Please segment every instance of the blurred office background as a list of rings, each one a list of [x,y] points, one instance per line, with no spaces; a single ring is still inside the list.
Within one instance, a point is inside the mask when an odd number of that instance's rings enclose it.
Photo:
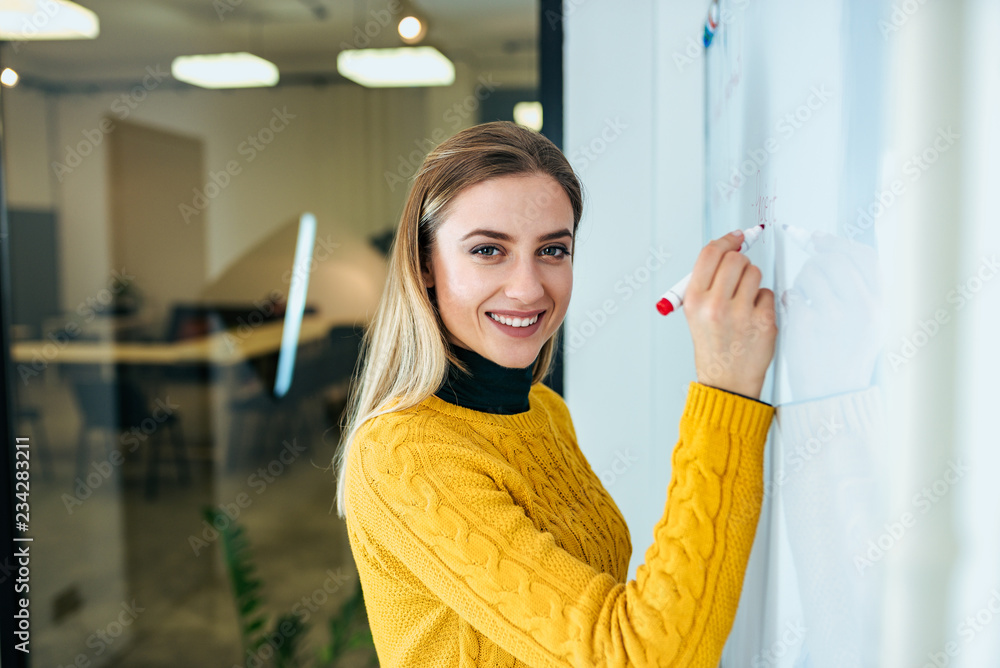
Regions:
[[[344,526],[331,509],[336,489],[330,465],[359,341],[381,295],[388,247],[414,172],[432,146],[465,127],[491,120],[514,120],[541,129],[539,4],[534,0],[471,3],[454,0],[279,0],[85,0],[76,7],[47,1],[4,4],[3,150],[11,268],[11,378],[17,435],[31,437],[32,665],[217,666],[276,661],[267,648],[248,658],[240,628],[266,612],[268,632],[283,613],[309,622],[298,643],[303,657],[331,646],[331,623],[359,589]],[[349,78],[338,53],[409,46],[436,50],[444,81],[383,84]],[[292,386],[281,398],[273,391],[300,219],[309,212],[317,223]],[[238,611],[223,558],[222,538],[201,513],[206,505],[233,516],[246,531],[263,601],[256,609]],[[185,81],[174,61],[179,56],[246,52],[274,64],[279,80],[217,88]],[[342,665],[365,665],[372,652],[362,646],[348,650]],[[406,42],[399,25],[408,16],[421,22]],[[43,39],[60,29],[88,39]],[[363,614],[349,631],[365,630]]]

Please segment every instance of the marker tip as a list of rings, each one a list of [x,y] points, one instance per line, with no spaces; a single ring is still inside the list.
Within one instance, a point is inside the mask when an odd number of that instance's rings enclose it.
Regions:
[[[665,316],[672,312],[674,308],[673,304],[666,298],[662,298],[656,305],[657,309],[661,314]]]

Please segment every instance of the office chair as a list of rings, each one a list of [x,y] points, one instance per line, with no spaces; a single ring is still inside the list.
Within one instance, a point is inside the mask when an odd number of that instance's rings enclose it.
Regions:
[[[185,487],[190,483],[190,473],[178,416],[174,413],[165,413],[160,421],[155,420],[153,408],[145,395],[135,383],[127,379],[115,381],[89,380],[72,380],[72,386],[81,414],[82,421],[78,437],[76,477],[86,482],[90,463],[90,437],[93,429],[103,432],[106,454],[109,458],[116,447],[111,434],[118,434],[123,445],[127,442],[145,450],[147,459],[145,493],[146,498],[152,500],[158,496],[160,449],[162,442],[169,439],[174,451],[174,459],[178,482]],[[145,425],[151,419],[157,422],[148,433]],[[132,432],[131,439],[122,432]]]
[[[274,375],[266,373],[254,379],[259,391],[236,401],[231,405],[234,415],[226,467],[230,472],[249,463],[265,461],[281,449],[284,440],[296,439],[308,449],[323,434],[330,411],[325,404],[325,393],[332,387],[340,387],[345,394],[357,361],[363,332],[363,327],[350,325],[331,328],[326,338],[299,347],[296,356],[292,382],[286,395],[276,399],[272,393],[273,382],[270,387],[259,379],[272,380]],[[277,354],[267,361],[275,365]]]

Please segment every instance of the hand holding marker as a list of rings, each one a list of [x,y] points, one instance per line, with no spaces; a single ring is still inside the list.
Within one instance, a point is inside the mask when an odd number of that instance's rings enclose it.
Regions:
[[[682,306],[686,289],[693,274],[690,273],[679,281],[661,297],[656,306],[658,311],[665,316]],[[762,235],[765,225],[761,224],[743,231],[744,239],[739,249],[739,253],[745,253]]]

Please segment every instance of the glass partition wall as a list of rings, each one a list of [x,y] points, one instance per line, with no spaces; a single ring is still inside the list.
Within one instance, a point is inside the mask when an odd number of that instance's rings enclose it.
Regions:
[[[300,1],[80,0],[100,21],[96,39],[24,40],[49,22],[45,2],[24,17],[25,28],[0,45],[0,66],[18,73],[17,84],[0,88],[10,270],[10,373],[16,434],[30,442],[32,666],[375,665],[362,611],[350,614],[359,586],[343,523],[333,509],[336,488],[330,464],[361,336],[382,292],[386,252],[414,171],[431,147],[462,128],[497,118],[538,123],[537,103],[539,8],[534,0],[470,3],[447,0]],[[410,13],[425,21],[421,46],[433,46],[454,64],[450,85],[375,87],[349,80],[337,70],[338,54],[349,50],[405,46],[396,25]],[[275,64],[279,75],[276,85],[214,89],[185,82],[173,64],[179,56],[245,52]],[[282,338],[293,314],[290,292],[301,223],[308,213],[316,220],[314,241],[296,266],[308,284],[287,391],[275,393]],[[363,641],[345,651],[334,642],[343,628]],[[278,657],[293,654],[299,662],[279,664]]]

